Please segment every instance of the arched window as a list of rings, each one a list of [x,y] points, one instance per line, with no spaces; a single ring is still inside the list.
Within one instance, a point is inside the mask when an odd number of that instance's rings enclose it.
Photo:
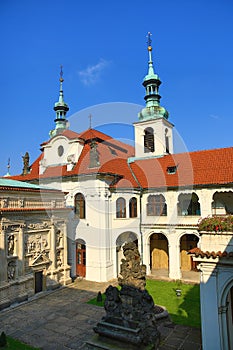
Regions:
[[[168,153],[170,153],[169,146],[169,141],[168,130],[166,127],[165,132],[165,141],[166,153],[170,154]]]
[[[130,218],[134,218],[137,217],[137,199],[134,197],[132,197],[129,202],[129,214]]]
[[[75,195],[75,203],[74,208],[75,206],[75,212],[77,216],[81,219],[85,219],[85,199],[83,195],[84,194],[79,193]]]
[[[154,152],[155,149],[154,144],[154,132],[153,128],[149,127],[144,130],[144,151],[145,153]]]
[[[190,215],[201,215],[199,199],[196,193],[188,194],[180,194],[178,198],[178,214],[179,216]]]
[[[164,196],[162,195],[151,195],[148,197],[147,208],[147,215],[150,216],[166,216],[167,214],[167,207]]]
[[[226,215],[233,214],[233,191],[227,191],[225,192],[215,192],[213,196],[212,209],[212,214],[215,215]]]
[[[121,197],[117,199],[116,204],[116,217],[119,218],[126,218],[126,202],[124,198]]]

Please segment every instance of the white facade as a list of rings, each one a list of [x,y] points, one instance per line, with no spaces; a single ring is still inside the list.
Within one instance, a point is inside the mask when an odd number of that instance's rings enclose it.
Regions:
[[[172,131],[173,125],[167,120],[163,118],[156,118],[158,119],[149,120],[142,122],[138,122],[134,123],[135,137],[135,158],[142,158],[150,156],[160,157],[165,155],[169,153],[172,154],[173,152],[173,136]],[[145,129],[150,128],[153,130],[154,144],[155,144],[154,151],[152,152],[145,153],[144,146]]]
[[[193,254],[193,259],[199,263],[198,267],[201,271],[200,291],[201,295],[201,307],[202,329],[202,342],[204,350],[210,350],[214,349],[225,350],[233,350],[233,258],[233,243],[232,232],[215,233],[207,232],[203,232],[201,236],[200,252]]]

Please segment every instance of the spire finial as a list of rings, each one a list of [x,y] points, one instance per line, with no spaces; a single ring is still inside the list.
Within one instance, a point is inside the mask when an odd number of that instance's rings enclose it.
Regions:
[[[10,166],[11,168],[10,162],[10,158],[8,158],[7,169],[7,174],[4,176],[10,176]]]
[[[63,67],[61,64],[60,69],[60,79],[59,77],[60,85],[59,100],[59,102],[64,103],[63,89],[63,85],[62,83],[64,82],[63,75]]]
[[[152,50],[151,44],[152,42],[152,38],[151,40],[152,33],[150,32],[148,32],[147,37],[148,38],[147,42],[148,46],[148,51],[150,47],[150,50]]]
[[[61,83],[64,81],[63,76],[63,67],[64,66],[60,65],[60,79],[59,79]]]
[[[147,37],[148,38],[147,42],[148,46],[147,47],[149,54],[149,63],[152,63],[152,45],[151,47],[152,39],[151,40],[152,33],[150,32],[148,32]]]

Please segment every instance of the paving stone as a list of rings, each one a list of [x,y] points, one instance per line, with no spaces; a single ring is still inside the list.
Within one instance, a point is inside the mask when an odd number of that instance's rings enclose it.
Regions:
[[[181,350],[200,350],[201,348],[200,344],[198,344],[191,342],[184,342],[184,344],[178,349]]]
[[[170,346],[176,348],[174,349],[179,349],[179,347],[184,341],[184,339],[181,339],[176,337],[172,335],[166,339],[166,344]]]
[[[114,285],[115,282],[111,283],[98,283],[82,280],[60,289],[34,298],[28,302],[0,312],[0,329],[5,331],[8,335],[27,343],[42,350],[80,350],[85,349],[85,342],[91,339],[94,335],[93,326],[106,314],[104,309],[85,302],[97,296],[98,291],[104,292],[109,284]],[[201,333],[199,329],[184,326],[172,325],[172,327],[159,326],[162,341],[158,350],[201,350]]]

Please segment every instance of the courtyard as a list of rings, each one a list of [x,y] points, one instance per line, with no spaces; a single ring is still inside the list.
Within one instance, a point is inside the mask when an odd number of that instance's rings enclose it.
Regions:
[[[37,294],[35,298],[30,301],[12,308],[5,310],[1,312],[0,327],[7,335],[33,346],[45,350],[72,350],[85,349],[85,342],[94,336],[93,328],[105,313],[105,309],[98,306],[87,304],[88,301],[96,296],[99,291],[104,292],[106,288],[110,283],[101,283],[91,282],[84,280],[77,280],[67,287],[41,295]],[[169,327],[164,326],[159,328],[162,338],[160,350],[182,349],[197,350],[201,350],[201,333],[200,329],[181,325],[173,325]],[[116,283],[113,280],[112,284]]]

